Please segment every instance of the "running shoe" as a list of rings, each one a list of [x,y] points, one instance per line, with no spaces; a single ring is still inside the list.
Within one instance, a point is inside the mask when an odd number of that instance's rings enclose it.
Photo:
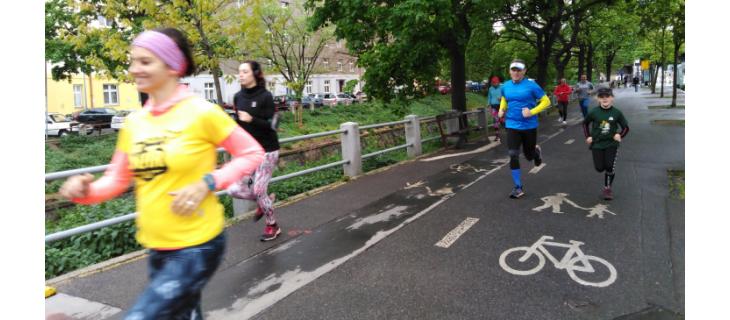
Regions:
[[[611,200],[613,199],[612,190],[610,187],[604,187],[602,194],[604,200]]]
[[[562,124],[565,125],[568,123],[564,120],[563,122],[562,120]]]
[[[524,196],[524,191],[523,193],[522,187],[514,187],[512,190],[512,191],[509,196],[510,198],[515,199],[519,198],[523,196]]]
[[[257,222],[262,218],[264,214],[263,210],[259,207],[257,207],[257,209],[253,218],[253,223]],[[275,193],[271,193],[269,195],[270,200],[271,198],[272,206],[275,201]]]
[[[534,162],[535,166],[540,166],[542,163],[541,151],[541,147],[539,146],[535,146],[535,155]]]
[[[277,225],[279,224],[275,224],[271,225],[266,225],[264,232],[265,233],[261,235],[260,239],[262,242],[266,241],[270,241],[276,239],[281,233],[281,228]]]

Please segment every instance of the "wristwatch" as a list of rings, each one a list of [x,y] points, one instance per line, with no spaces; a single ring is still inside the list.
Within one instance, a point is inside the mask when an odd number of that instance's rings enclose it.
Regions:
[[[203,178],[204,182],[207,184],[209,190],[211,191],[215,191],[216,187],[215,179],[213,177],[210,173],[208,174],[206,174]]]

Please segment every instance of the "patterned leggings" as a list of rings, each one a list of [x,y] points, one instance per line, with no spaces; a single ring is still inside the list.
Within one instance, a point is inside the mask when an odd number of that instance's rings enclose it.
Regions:
[[[490,107],[492,118],[493,116],[493,126],[495,130],[497,133],[500,126],[500,122],[504,123],[504,119],[501,119],[498,117],[499,105],[491,105]]]
[[[264,160],[251,176],[245,176],[237,182],[230,185],[227,191],[234,198],[249,200],[256,200],[258,207],[266,215],[266,224],[272,225],[276,223],[274,216],[273,203],[268,195],[267,188],[272,176],[273,171],[276,167],[279,155],[279,150],[271,152],[266,152]]]

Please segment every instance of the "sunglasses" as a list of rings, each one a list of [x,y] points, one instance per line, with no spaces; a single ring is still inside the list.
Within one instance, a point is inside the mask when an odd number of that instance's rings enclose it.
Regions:
[[[598,98],[604,98],[611,97],[611,95],[597,95]]]
[[[523,69],[516,68],[512,68],[511,71],[523,71]]]

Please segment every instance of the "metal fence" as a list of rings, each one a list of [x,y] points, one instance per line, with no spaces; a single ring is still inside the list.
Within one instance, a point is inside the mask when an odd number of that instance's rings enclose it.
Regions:
[[[433,122],[436,117],[425,117],[419,118],[414,115],[408,115],[405,120],[361,126],[354,122],[348,122],[340,125],[340,129],[293,137],[280,139],[279,143],[287,143],[340,134],[342,160],[272,178],[272,183],[331,168],[342,166],[344,175],[352,177],[362,174],[362,160],[406,148],[409,157],[419,156],[422,152],[422,143],[439,139],[440,136],[429,137],[422,140],[420,128],[422,124]],[[364,130],[397,125],[404,125],[406,143],[393,147],[363,155],[360,140],[360,131]],[[45,236],[45,242],[49,243],[117,224],[133,220],[137,216],[136,212],[50,234]],[[109,165],[96,166],[49,173],[45,175],[45,182],[67,178],[74,175],[86,173],[96,173],[103,172]],[[486,124],[486,108],[481,108],[477,111],[464,112],[468,115],[477,115],[481,124],[483,120]],[[458,130],[458,122],[455,126],[447,124],[449,131]],[[228,194],[224,189],[214,193],[219,196]],[[217,152],[226,152],[221,147]]]

